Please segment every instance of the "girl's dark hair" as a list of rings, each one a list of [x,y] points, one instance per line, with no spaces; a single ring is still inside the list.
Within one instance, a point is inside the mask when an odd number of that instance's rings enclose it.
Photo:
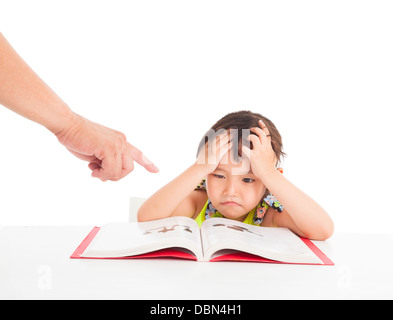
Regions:
[[[208,141],[209,140],[209,136],[212,131],[216,132],[223,129],[223,130],[238,129],[238,139],[239,143],[243,141],[242,133],[242,129],[250,129],[254,127],[259,127],[258,121],[262,120],[267,127],[269,131],[271,137],[271,141],[272,147],[276,155],[277,160],[277,164],[280,163],[285,154],[283,151],[283,147],[281,135],[275,126],[272,121],[265,117],[260,114],[249,111],[239,111],[228,114],[216,122],[211,128],[204,136],[201,141],[198,148],[198,154]],[[250,145],[251,149],[252,149],[252,144]],[[248,137],[244,137],[245,140]]]

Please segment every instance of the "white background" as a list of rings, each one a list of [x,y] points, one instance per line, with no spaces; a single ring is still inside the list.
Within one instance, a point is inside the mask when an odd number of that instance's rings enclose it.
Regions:
[[[390,205],[393,171],[391,108],[393,104],[393,4],[389,1],[161,1],[89,1],[85,0],[43,1],[0,0],[0,31],[27,62],[73,110],[90,119],[123,132],[131,143],[140,148],[161,170],[159,174],[152,174],[139,167],[120,182],[104,182],[91,178],[87,164],[75,158],[44,128],[19,116],[4,108],[0,108],[0,220],[3,225],[100,225],[110,221],[128,221],[129,196],[147,197],[192,164],[200,138],[211,125],[228,112],[246,109],[261,113],[273,121],[283,136],[284,150],[288,155],[283,164],[284,174],[294,183],[324,206],[333,218],[338,232],[392,232],[393,211]]]

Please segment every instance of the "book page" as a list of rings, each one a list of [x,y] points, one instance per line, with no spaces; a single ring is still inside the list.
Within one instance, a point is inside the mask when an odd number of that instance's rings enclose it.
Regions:
[[[269,259],[285,262],[302,263],[321,263],[320,259],[305,245],[301,239],[287,228],[270,228],[250,225],[233,220],[222,218],[212,218],[205,221],[202,226],[202,241],[206,260],[210,260],[214,253],[220,250],[229,249],[247,252],[256,255]]]
[[[168,218],[145,222],[133,223],[110,223],[101,227],[96,236],[82,255],[84,257],[121,257],[141,254],[166,248],[175,247],[183,247],[193,252],[197,257],[201,257],[202,253],[199,226],[193,219],[185,217],[172,217]]]

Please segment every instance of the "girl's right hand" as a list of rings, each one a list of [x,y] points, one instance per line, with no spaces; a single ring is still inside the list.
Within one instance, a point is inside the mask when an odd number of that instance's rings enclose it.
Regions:
[[[207,143],[205,144],[205,148],[202,148],[197,157],[196,164],[202,167],[206,174],[207,175],[213,172],[217,167],[225,155],[228,153],[232,146],[232,142],[230,139],[230,134],[226,131],[214,137],[214,139],[209,139]]]

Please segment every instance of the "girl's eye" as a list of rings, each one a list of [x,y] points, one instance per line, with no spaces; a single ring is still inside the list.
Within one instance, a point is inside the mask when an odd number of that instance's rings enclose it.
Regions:
[[[250,183],[256,180],[253,179],[251,178],[243,178],[243,180],[242,178],[243,182],[248,183]]]
[[[221,179],[225,178],[224,177],[223,175],[215,174],[212,175],[215,177]]]

